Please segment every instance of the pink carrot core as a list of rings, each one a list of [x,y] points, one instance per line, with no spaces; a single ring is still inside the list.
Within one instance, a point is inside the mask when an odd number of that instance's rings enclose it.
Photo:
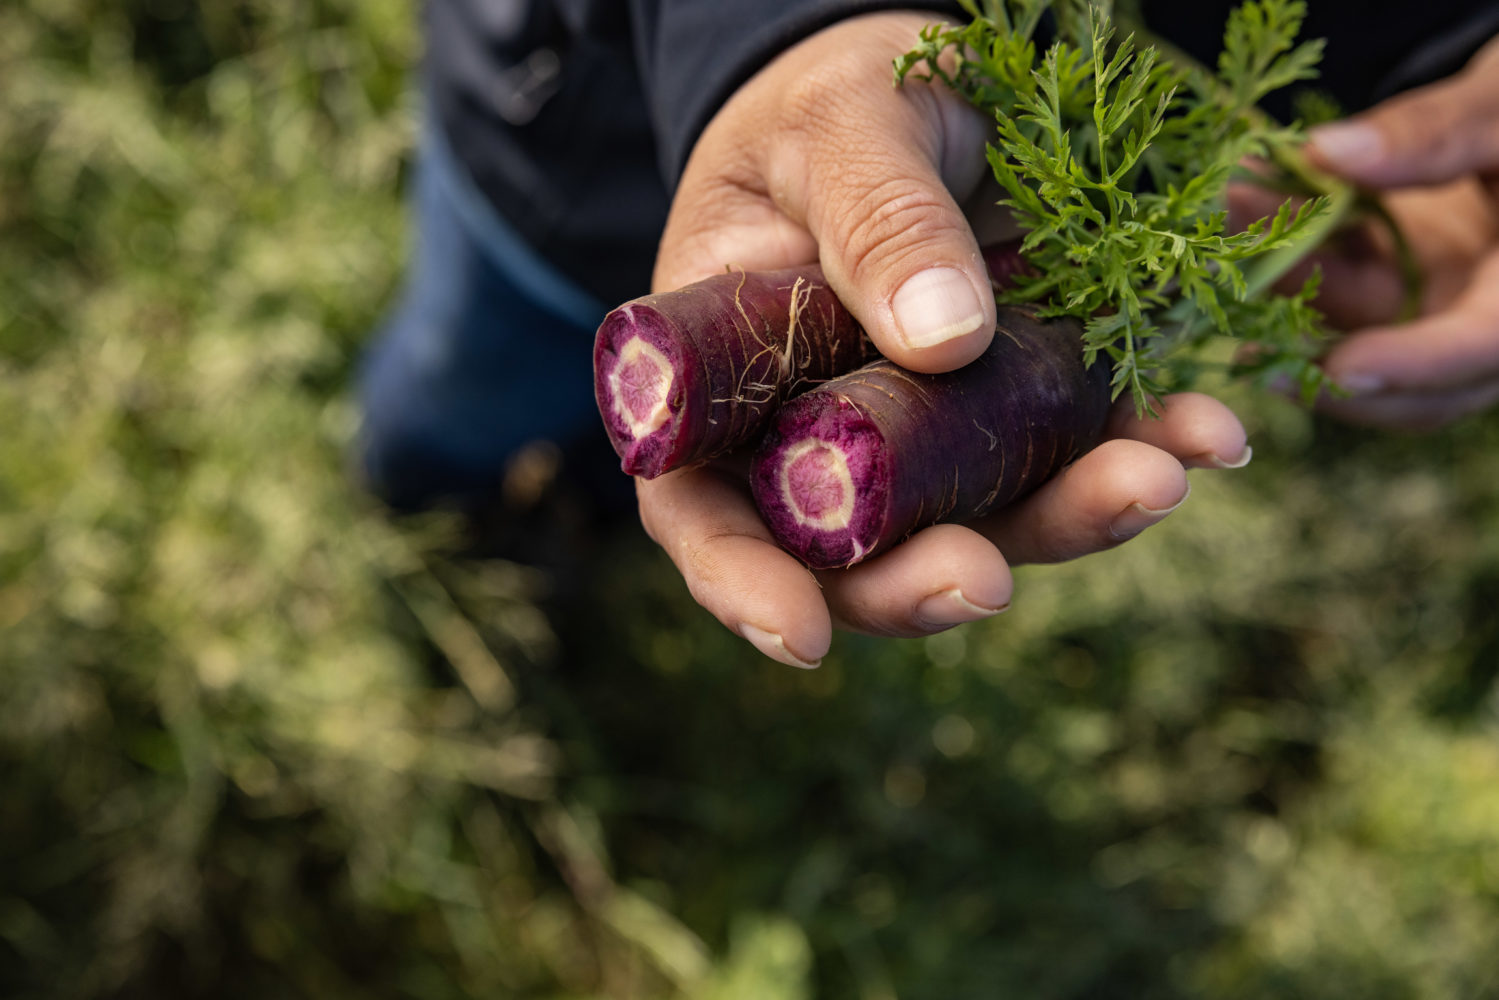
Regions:
[[[631,337],[620,349],[617,363],[607,377],[612,390],[615,412],[637,439],[656,431],[668,418],[672,371],[670,363],[662,353],[639,337]]]
[[[695,465],[751,444],[761,436],[779,409],[789,400],[878,357],[872,343],[837,298],[817,264],[766,272],[726,271],[673,291],[641,296],[607,314],[595,336],[594,392],[605,427],[625,473],[650,479],[676,468]],[[989,248],[986,258],[1001,284],[1022,265],[1013,249]],[[845,448],[844,458],[857,492],[860,488],[855,453]],[[834,466],[820,466],[822,476],[834,475]]]
[[[834,530],[846,527],[853,511],[854,489],[846,456],[835,446],[814,439],[799,443],[785,454],[782,487],[788,508],[801,524],[820,530]]]
[[[779,544],[815,570],[848,566],[886,549],[931,523],[972,519],[1023,496],[1097,441],[1109,410],[1108,373],[1105,365],[1085,366],[1081,326],[1073,321],[1041,321],[1029,310],[1001,306],[994,339],[979,359],[953,372],[921,375],[880,360],[831,380],[782,406],[761,442],[751,471],[751,486],[759,512]]]
[[[679,463],[686,444],[680,437],[681,423],[698,421],[707,407],[705,387],[681,376],[700,367],[701,363],[693,346],[678,336],[670,321],[649,305],[631,302],[609,314],[600,330],[595,348],[595,387],[604,424],[628,474],[652,477]]]
[[[891,479],[888,454],[881,431],[863,410],[838,393],[819,394],[816,404],[799,407],[789,418],[783,409],[777,429],[773,429],[752,474],[754,493],[782,545],[794,538],[795,552],[816,569],[857,563],[875,543],[884,520]]]

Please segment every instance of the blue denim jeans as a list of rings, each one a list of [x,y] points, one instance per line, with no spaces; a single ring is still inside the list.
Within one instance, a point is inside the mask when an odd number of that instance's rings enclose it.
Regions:
[[[565,448],[602,433],[592,393],[592,340],[606,307],[537,255],[492,208],[434,129],[429,128],[421,143],[412,200],[416,226],[414,253],[401,297],[375,337],[359,374],[359,396],[364,416],[356,454],[369,488],[397,509],[417,509],[440,501],[481,502],[501,480],[507,459],[529,441],[549,440]]]

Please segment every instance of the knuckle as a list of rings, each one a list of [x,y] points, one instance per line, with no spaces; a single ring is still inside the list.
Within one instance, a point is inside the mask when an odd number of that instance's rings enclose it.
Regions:
[[[832,206],[831,220],[837,245],[845,248],[850,277],[861,285],[874,274],[899,267],[910,259],[918,258],[947,243],[956,233],[956,224],[945,194],[907,178],[882,178],[847,191],[839,204]]]
[[[841,62],[836,57],[807,66],[785,85],[778,97],[777,129],[790,134],[815,134],[830,124],[835,124],[844,120],[841,111],[846,102],[845,84],[840,84]]]

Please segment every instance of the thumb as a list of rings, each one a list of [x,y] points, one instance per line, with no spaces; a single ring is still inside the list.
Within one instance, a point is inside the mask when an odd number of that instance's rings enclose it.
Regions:
[[[908,48],[929,15],[895,12],[857,17],[826,28],[782,53],[736,93],[706,128],[683,174],[657,260],[658,285],[704,270],[713,257],[780,267],[819,258],[826,280],[885,356],[906,368],[929,372],[952,370],[976,358],[993,338],[995,299],[980,248],[952,192],[971,193],[984,173],[985,119],[944,88],[911,81],[896,89],[890,83],[890,61]]]
[[[826,149],[810,154],[799,166],[803,181],[785,190],[802,193],[805,224],[818,245],[820,262],[831,286],[857,317],[883,355],[911,370],[931,372],[946,371],[967,363],[983,352],[993,335],[996,303],[981,250],[965,216],[950,193],[938,165],[919,146],[909,145],[891,130],[875,133],[893,138],[877,150],[845,147],[841,154]]]
[[[793,127],[767,157],[767,168],[782,211],[799,221],[813,237],[826,279],[885,356],[908,369],[926,372],[948,371],[976,358],[993,338],[995,298],[978,242],[953,192],[965,195],[978,185],[984,163],[985,119],[943,87],[910,81],[896,91],[883,74],[891,58],[886,51],[861,63],[879,68],[884,77],[858,88],[840,87],[802,105],[815,111],[815,128]],[[909,44],[910,33],[901,30],[890,41],[891,50]]]
[[[1445,183],[1470,173],[1485,173],[1499,170],[1499,41],[1489,43],[1459,74],[1391,99],[1345,121],[1320,126],[1312,131],[1308,151],[1324,168],[1359,183],[1379,188]]]

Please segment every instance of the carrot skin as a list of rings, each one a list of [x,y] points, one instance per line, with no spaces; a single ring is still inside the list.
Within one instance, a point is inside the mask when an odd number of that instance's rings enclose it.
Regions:
[[[627,474],[652,478],[672,469],[701,463],[755,442],[782,402],[879,356],[865,333],[830,289],[816,264],[767,272],[726,272],[671,292],[648,295],[620,306],[607,316],[596,335],[594,361],[595,395],[607,432]],[[996,287],[1007,287],[1015,274],[1028,271],[1015,240],[983,247],[984,259]]]
[[[935,375],[911,373],[883,359],[826,383],[781,407],[755,455],[750,481],[757,506],[780,545],[815,569],[846,567],[885,550],[920,528],[943,521],[964,521],[995,510],[1029,493],[1100,439],[1111,403],[1106,364],[1083,365],[1082,328],[1073,320],[1039,321],[1029,309],[1001,306],[995,339],[981,358],[957,371]]]
[[[833,376],[856,368],[877,355],[863,330],[833,294],[816,264],[768,272],[726,272],[671,292],[640,297],[609,313],[595,340],[595,394],[604,423],[626,474],[651,478],[677,467],[701,463],[754,441],[784,400]]]

